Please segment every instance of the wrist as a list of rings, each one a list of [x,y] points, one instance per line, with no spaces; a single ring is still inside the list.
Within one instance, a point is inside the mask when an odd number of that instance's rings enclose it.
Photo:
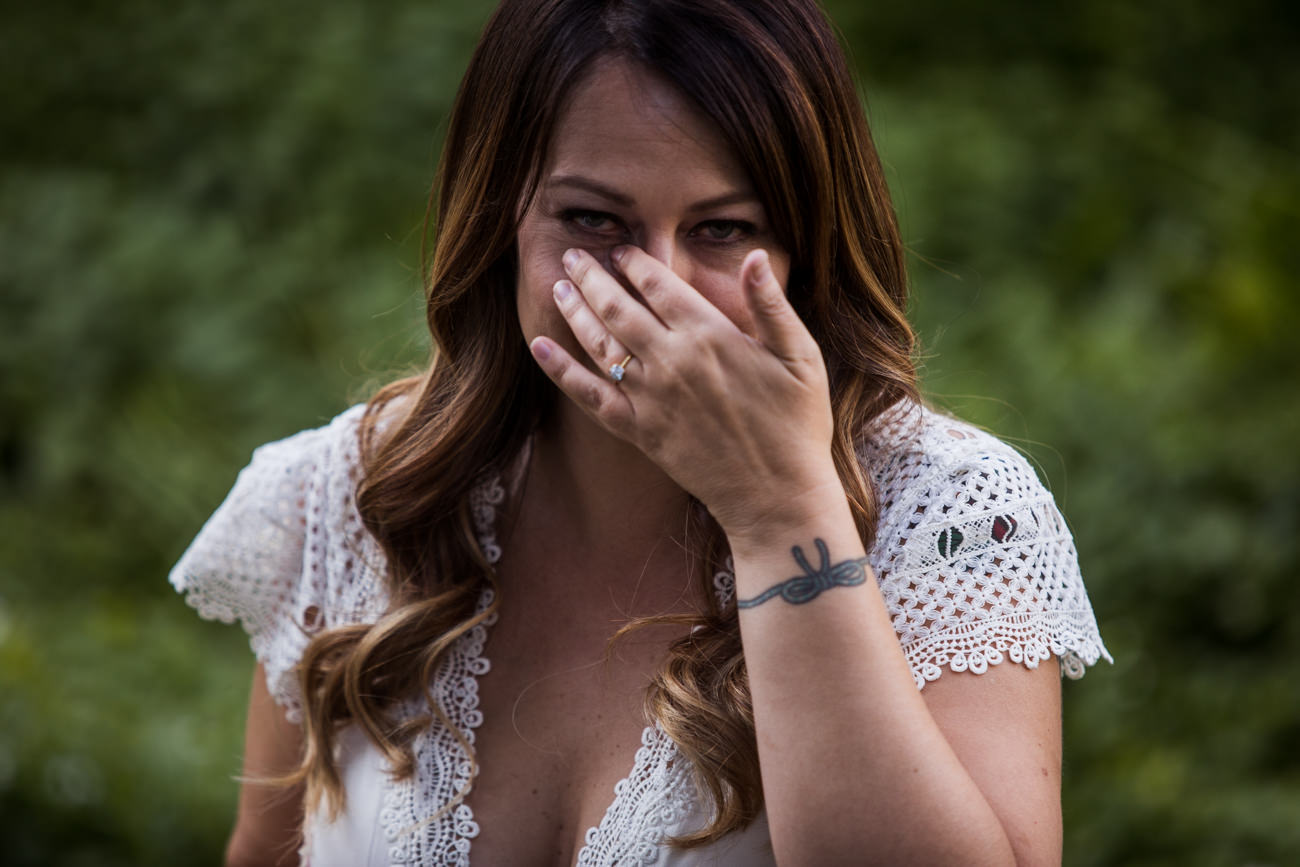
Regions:
[[[844,526],[851,528],[856,538],[856,526],[841,482],[833,470],[829,474],[787,490],[778,497],[772,497],[760,502],[751,501],[745,512],[720,523],[727,538],[733,557],[737,561],[764,557],[777,548],[788,553],[791,545],[824,533],[830,528]]]

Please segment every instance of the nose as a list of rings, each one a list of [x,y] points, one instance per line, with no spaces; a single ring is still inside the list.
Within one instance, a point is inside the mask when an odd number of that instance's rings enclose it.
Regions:
[[[690,282],[690,259],[680,247],[680,240],[673,230],[647,230],[641,239],[640,245],[645,252],[666,266],[686,282]]]

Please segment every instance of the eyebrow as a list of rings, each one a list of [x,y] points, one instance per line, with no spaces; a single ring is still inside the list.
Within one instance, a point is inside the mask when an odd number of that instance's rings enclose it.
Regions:
[[[547,187],[563,186],[582,190],[595,194],[624,207],[629,207],[635,204],[634,199],[612,188],[592,179],[579,175],[561,175],[548,178]],[[757,196],[752,192],[745,190],[738,190],[718,196],[693,203],[686,210],[692,212],[706,210],[738,203],[758,201]]]

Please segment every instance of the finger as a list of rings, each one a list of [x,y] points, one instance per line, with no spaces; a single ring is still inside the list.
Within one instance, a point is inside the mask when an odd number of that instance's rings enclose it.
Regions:
[[[806,356],[806,344],[811,336],[789,302],[784,288],[777,279],[771,267],[769,254],[764,250],[759,249],[750,252],[741,265],[741,280],[746,300],[750,309],[759,341],[774,354],[786,361]]]
[[[670,329],[689,323],[700,323],[722,314],[690,284],[683,280],[669,267],[640,248],[628,244],[611,250],[611,261],[628,282],[644,299],[647,307]]]
[[[577,405],[612,432],[626,439],[632,429],[634,413],[627,395],[614,383],[589,371],[556,342],[544,336],[538,336],[530,344],[530,351],[545,374]]]
[[[581,293],[569,280],[560,280],[553,285],[553,293],[557,306],[580,344],[599,370],[608,371],[611,365],[622,361],[632,354],[610,331],[591,309]]]
[[[573,248],[564,253],[563,265],[573,284],[577,286],[587,306],[604,327],[635,355],[643,355],[654,340],[662,335],[664,328],[654,315],[627,292],[617,279],[604,269],[597,260],[584,250]]]

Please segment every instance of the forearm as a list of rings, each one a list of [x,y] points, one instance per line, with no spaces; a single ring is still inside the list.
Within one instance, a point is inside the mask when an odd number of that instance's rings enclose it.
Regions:
[[[1013,863],[1012,850],[1002,825],[942,734],[918,692],[870,568],[862,562],[859,583],[850,583],[853,566],[839,568],[841,583],[802,581],[794,603],[778,596],[740,610],[740,626],[752,694],[763,785],[774,848],[780,864],[878,863]],[[791,553],[796,544],[814,570],[820,569],[817,540],[823,540],[832,565],[865,557],[847,503],[838,496],[825,506],[784,517],[781,526],[731,538],[738,599],[748,601],[804,572]],[[809,587],[827,587],[807,599]]]

